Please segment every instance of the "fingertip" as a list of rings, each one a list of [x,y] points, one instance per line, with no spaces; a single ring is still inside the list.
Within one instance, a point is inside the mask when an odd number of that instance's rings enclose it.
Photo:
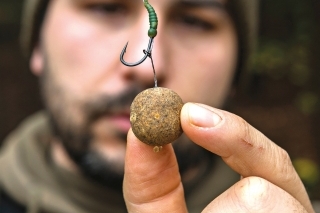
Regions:
[[[215,127],[221,123],[222,119],[221,115],[217,111],[217,110],[209,106],[201,104],[192,103],[188,103],[183,110],[182,115],[184,119],[187,119],[187,122],[191,125],[200,128],[211,128]]]
[[[151,152],[152,155],[155,154],[159,153],[155,151],[154,146],[146,145],[148,144],[144,143],[137,138],[133,132],[132,129],[130,129],[127,136],[127,152],[132,150],[133,149],[134,149],[136,153],[146,154],[147,153]],[[160,150],[164,150],[169,149],[167,148],[171,146],[161,146]]]
[[[208,150],[217,154],[218,148],[216,145],[217,139],[224,135],[226,117],[224,111],[211,107],[207,105],[196,103],[186,103],[183,107],[181,111],[181,125],[183,130],[186,135],[190,140]]]
[[[132,128],[130,128],[129,132],[128,130],[127,139],[127,146],[130,146],[135,144],[139,142],[140,143],[142,143],[135,135],[132,130]]]
[[[133,160],[138,160],[148,152],[149,152],[151,151],[151,147],[145,144],[138,139],[133,132],[131,128],[130,129],[127,136],[127,140],[126,159],[126,163],[125,165],[127,165],[134,162]],[[127,160],[127,159],[131,159],[129,160]]]
[[[162,147],[161,146],[161,151],[157,152],[155,152],[154,147],[146,144],[140,141],[135,135],[132,130],[133,129],[130,129],[127,136],[127,141],[126,160],[125,167],[129,169],[130,169],[133,165],[135,169],[138,164],[141,168],[145,167],[150,168],[150,166],[154,165],[154,166],[159,164],[163,161],[166,161],[171,158],[174,153],[173,148],[171,144],[168,144]]]
[[[177,198],[169,198],[165,195],[171,194],[173,192],[178,194],[180,198],[183,197],[183,189],[181,185],[181,180],[179,172],[179,168],[176,159],[173,148],[171,144],[165,145],[161,151],[156,153],[153,149],[154,147],[143,143],[137,138],[131,130],[129,130],[127,138],[127,147],[125,163],[125,170],[123,187],[125,200],[129,209],[139,207],[143,208],[144,204],[150,205],[154,209],[154,200],[176,200]],[[138,204],[140,205],[131,205],[132,203]],[[165,206],[160,206],[159,210]],[[150,213],[155,211],[146,211]],[[172,211],[163,211],[167,213]]]
[[[135,138],[132,137],[135,137],[133,131],[132,133],[132,128],[130,128],[127,135],[127,141],[130,141]]]
[[[181,125],[183,126],[187,124],[188,124],[188,115],[189,105],[192,103],[185,103],[182,108],[181,110],[180,117]]]
[[[189,116],[192,106],[196,104],[197,103],[193,103],[190,102],[186,103],[185,103],[182,108],[181,111],[180,117],[181,125],[184,131],[190,129],[188,128],[193,126],[192,125],[190,121],[190,116]]]
[[[140,142],[141,143],[139,140],[134,134],[131,128],[130,129],[127,136],[127,147],[126,156],[127,158],[129,154],[132,155],[130,154],[134,154],[138,152],[139,152],[140,149],[137,147],[137,143],[139,145],[138,143]],[[141,145],[143,145],[142,143]]]

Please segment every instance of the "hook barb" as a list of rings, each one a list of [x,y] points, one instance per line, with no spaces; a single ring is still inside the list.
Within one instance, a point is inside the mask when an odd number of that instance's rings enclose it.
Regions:
[[[131,67],[136,66],[140,64],[145,61],[147,57],[151,57],[151,54],[153,46],[153,42],[154,38],[150,38],[147,50],[143,50],[144,54],[145,54],[143,58],[137,62],[133,63],[129,63],[124,60],[124,55],[126,51],[128,44],[128,42],[127,42],[120,55],[120,61],[125,65]]]

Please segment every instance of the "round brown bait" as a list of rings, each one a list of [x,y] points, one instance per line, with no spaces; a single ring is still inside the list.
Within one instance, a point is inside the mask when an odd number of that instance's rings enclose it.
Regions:
[[[132,103],[130,108],[131,112],[130,115],[130,119],[132,130],[136,137],[141,141],[149,145],[154,146],[158,146],[160,147],[164,145],[172,142],[178,138],[183,132],[181,127],[180,118],[180,114],[183,104],[182,99],[173,91],[169,89],[160,87],[155,87],[143,91],[137,95]]]

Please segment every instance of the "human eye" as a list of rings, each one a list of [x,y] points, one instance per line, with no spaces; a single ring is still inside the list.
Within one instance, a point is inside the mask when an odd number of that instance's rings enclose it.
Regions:
[[[176,16],[175,20],[176,20],[178,24],[180,24],[185,27],[195,30],[205,31],[209,31],[214,30],[216,26],[212,20],[209,20],[196,15],[190,14],[180,14]]]
[[[87,5],[86,8],[92,12],[97,14],[100,15],[108,16],[113,15],[120,15],[125,13],[127,9],[125,5],[120,3],[114,2],[95,2],[97,3],[92,3]]]

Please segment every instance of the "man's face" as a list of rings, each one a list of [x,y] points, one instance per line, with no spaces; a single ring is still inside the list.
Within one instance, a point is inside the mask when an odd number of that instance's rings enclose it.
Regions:
[[[31,69],[41,77],[42,88],[45,101],[60,138],[69,151],[73,152],[80,156],[84,153],[98,153],[99,159],[111,164],[115,172],[122,173],[125,150],[125,136],[130,127],[129,116],[129,106],[136,94],[141,91],[154,85],[152,66],[149,59],[137,67],[126,67],[119,60],[120,54],[125,45],[129,41],[125,57],[126,62],[135,62],[143,58],[143,49],[147,48],[149,39],[147,33],[149,28],[148,14],[141,0],[55,0],[50,2],[45,21],[42,28],[39,46],[35,49],[31,61]],[[158,81],[158,86],[170,88],[179,94],[184,102],[198,102],[218,107],[222,106],[229,91],[232,81],[237,61],[237,39],[234,26],[230,17],[225,10],[212,2],[217,2],[223,5],[225,1],[173,0],[149,0],[150,4],[154,7],[159,19],[158,34],[155,39],[152,54]]]

